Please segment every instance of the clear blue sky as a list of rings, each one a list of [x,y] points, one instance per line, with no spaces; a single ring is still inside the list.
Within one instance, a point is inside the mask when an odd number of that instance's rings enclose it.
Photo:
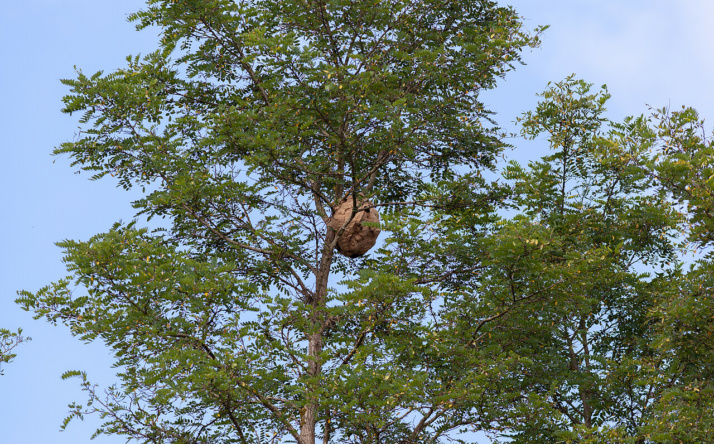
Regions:
[[[59,428],[69,402],[86,400],[76,381],[61,381],[60,374],[71,369],[85,370],[98,383],[112,382],[109,353],[101,344],[84,345],[75,341],[64,327],[53,327],[31,317],[13,304],[18,289],[34,290],[65,275],[60,253],[53,243],[66,238],[85,239],[110,227],[118,219],[132,219],[131,197],[109,181],[91,182],[70,167],[67,158],[53,158],[48,153],[61,142],[72,140],[78,129],[77,117],[60,114],[61,98],[66,91],[58,79],[73,77],[74,64],[89,73],[123,67],[125,55],[150,52],[157,37],[150,32],[136,33],[125,17],[144,5],[140,0],[28,0],[4,3],[0,19],[0,86],[0,148],[2,155],[0,174],[3,215],[0,225],[4,253],[0,258],[0,326],[13,329],[21,325],[34,340],[18,350],[20,355],[0,379],[0,440],[1,444],[86,443],[97,424],[92,417],[60,433]],[[648,104],[654,107],[692,105],[714,123],[714,29],[710,25],[714,4],[711,0],[511,0],[530,28],[550,23],[542,48],[525,54],[527,65],[510,74],[497,91],[484,96],[505,127],[520,113],[533,107],[548,81],[558,81],[572,73],[596,85],[607,84],[613,96],[609,106],[611,119],[620,119],[626,115],[646,113]],[[541,145],[515,141],[514,158],[530,157]],[[124,439],[99,437],[94,443],[123,443]]]

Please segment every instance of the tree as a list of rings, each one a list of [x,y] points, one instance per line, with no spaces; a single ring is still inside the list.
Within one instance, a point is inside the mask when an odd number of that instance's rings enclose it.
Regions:
[[[705,253],[686,270],[681,252],[708,248],[712,234],[712,143],[694,109],[671,113],[666,108],[648,117],[628,118],[620,124],[602,118],[608,90],[592,94],[590,85],[571,77],[546,89],[535,111],[527,113],[520,119],[526,138],[545,134],[554,152],[526,168],[512,161],[504,168],[504,177],[512,182],[511,200],[517,214],[492,233],[487,255],[495,260],[484,274],[493,292],[481,290],[478,297],[499,307],[509,318],[489,330],[506,351],[529,366],[516,373],[502,373],[498,385],[515,387],[524,402],[514,405],[512,418],[505,418],[499,427],[515,442],[643,443],[711,442],[714,405],[712,346],[712,253]],[[514,310],[512,300],[525,293],[532,300]]]
[[[147,9],[130,17],[142,28],[157,26],[161,31],[160,49],[144,58],[130,57],[126,68],[63,81],[72,91],[64,100],[66,113],[83,112],[84,131],[78,140],[61,145],[54,153],[70,155],[79,168],[95,172],[95,179],[112,175],[122,187],[149,190],[135,205],[138,215],[161,221],[155,230],[122,223],[86,241],[60,241],[71,276],[34,292],[21,292],[19,304],[52,322],[62,321],[82,340],[101,339],[115,351],[121,384],[100,395],[81,371],[64,374],[81,377],[90,399],[86,406],[73,405],[71,417],[99,411],[106,421],[97,433],[118,434],[142,442],[254,442],[290,440],[304,444],[322,442],[440,442],[462,429],[482,429],[501,414],[487,371],[505,371],[518,363],[493,358],[491,350],[473,342],[478,329],[461,330],[454,317],[466,301],[481,265],[476,244],[449,230],[462,212],[491,225],[504,188],[488,186],[480,171],[492,169],[504,146],[477,96],[517,63],[522,48],[538,44],[538,34],[525,34],[514,11],[490,1],[430,0],[422,2],[150,0]],[[359,211],[381,211],[384,245],[363,258],[348,258],[335,253],[346,226],[330,226],[331,214],[345,200],[353,201],[352,219]]]
[[[714,345],[712,319],[714,315],[714,299],[713,295],[714,257],[710,248],[714,239],[714,150],[711,138],[695,110],[688,107],[674,113],[665,108],[655,112],[649,130],[656,152],[648,164],[660,190],[678,204],[683,216],[682,230],[686,249],[703,252],[698,259],[689,264],[686,271],[682,264],[674,270],[670,288],[659,301],[654,315],[660,320],[657,326],[657,345],[663,357],[658,382],[663,388],[646,430],[659,442],[714,442]]]
[[[83,341],[102,339],[115,353],[121,384],[101,393],[80,370],[64,374],[79,377],[90,398],[86,405],[72,404],[69,419],[98,412],[106,421],[96,434],[117,434],[142,443],[257,443],[261,442],[426,443],[469,440],[462,432],[481,431],[515,443],[707,442],[712,440],[711,255],[705,255],[686,272],[679,254],[688,241],[705,248],[712,240],[711,144],[693,110],[609,122],[604,116],[609,94],[573,77],[549,86],[535,110],[522,116],[522,133],[527,138],[545,137],[553,152],[528,165],[496,162],[507,146],[478,96],[518,62],[521,49],[538,44],[538,32],[525,34],[514,11],[489,1],[429,0],[422,2],[151,0],[146,10],[131,16],[141,29],[156,26],[162,31],[160,49],[144,58],[130,57],[126,69],[67,80],[66,113],[82,112],[83,136],[56,149],[97,179],[113,175],[124,188],[140,187],[145,194],[133,204],[148,227],[119,223],[86,241],[61,241],[70,276],[35,292],[20,292],[19,304],[52,322],[63,322]],[[341,254],[351,221],[367,211],[379,212],[380,243],[361,258]],[[336,224],[335,210],[349,206],[348,219]]]
[[[6,329],[0,328],[0,375],[2,375],[2,363],[9,363],[17,356],[11,351],[23,342],[27,342],[31,339],[22,335],[22,330],[20,329],[16,332],[12,332]]]
[[[512,295],[541,292],[541,297],[511,314],[509,323],[499,327],[500,342],[530,364],[513,376],[528,402],[524,407],[528,420],[522,421],[523,410],[507,425],[514,442],[636,442],[644,436],[643,424],[652,408],[657,387],[643,362],[656,356],[651,314],[669,276],[652,277],[651,271],[662,270],[677,257],[674,241],[682,218],[665,194],[653,192],[657,183],[646,167],[652,145],[645,118],[627,118],[623,124],[607,121],[603,116],[609,95],[606,89],[591,94],[591,85],[571,77],[547,88],[535,111],[524,114],[520,121],[524,137],[533,138],[545,134],[553,152],[525,168],[514,161],[505,166],[504,176],[513,183],[512,201],[518,215],[505,222],[505,228],[494,236],[498,243],[490,249],[500,264],[491,279],[498,296],[494,304],[508,305]]]

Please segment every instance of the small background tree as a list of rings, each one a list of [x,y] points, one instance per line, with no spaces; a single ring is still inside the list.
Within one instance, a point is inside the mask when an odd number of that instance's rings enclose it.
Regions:
[[[10,330],[0,328],[0,375],[2,375],[2,363],[9,363],[17,356],[12,352],[20,343],[28,341],[32,338],[22,336],[22,330],[20,329],[16,332],[8,331]]]

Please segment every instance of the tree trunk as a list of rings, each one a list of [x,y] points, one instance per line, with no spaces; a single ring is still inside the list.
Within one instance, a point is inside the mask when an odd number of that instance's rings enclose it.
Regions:
[[[316,287],[315,296],[311,303],[314,312],[311,318],[311,329],[308,339],[308,376],[310,380],[307,384],[314,384],[321,373],[322,364],[320,356],[323,348],[323,331],[325,327],[322,314],[326,300],[328,283],[332,261],[334,256],[335,231],[328,226],[322,257],[316,278]],[[319,408],[318,400],[309,392],[315,392],[317,387],[308,387],[307,400],[301,411],[300,438],[300,444],[316,444],[316,425]]]
[[[315,444],[316,440],[316,426],[319,403],[313,398],[308,401],[301,411],[301,427],[300,432],[301,444]],[[321,363],[317,361],[322,350],[322,334],[319,332],[310,336],[308,350],[308,355],[310,359],[308,366],[308,372],[311,378],[319,375],[321,371]]]

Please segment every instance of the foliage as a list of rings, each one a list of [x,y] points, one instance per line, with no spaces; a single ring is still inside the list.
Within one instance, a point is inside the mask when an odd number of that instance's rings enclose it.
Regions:
[[[670,443],[683,442],[714,442],[712,430],[714,414],[714,344],[712,319],[714,315],[714,273],[714,257],[710,248],[714,240],[714,146],[695,110],[684,108],[676,113],[663,108],[654,113],[655,122],[650,129],[657,150],[649,165],[661,190],[680,205],[680,210],[685,217],[681,229],[689,249],[702,251],[700,258],[689,265],[686,273],[681,266],[674,275],[670,291],[659,301],[654,314],[660,321],[657,327],[657,345],[663,356],[660,379],[663,389],[655,407],[655,413],[646,428],[656,442]]]
[[[654,354],[650,313],[667,276],[649,276],[642,265],[657,269],[676,259],[672,236],[676,234],[680,216],[662,193],[653,193],[654,182],[645,165],[650,144],[641,134],[646,126],[643,118],[628,119],[622,124],[607,122],[603,115],[608,95],[606,88],[593,95],[590,84],[571,78],[547,88],[537,109],[520,118],[524,136],[532,138],[545,134],[553,153],[524,167],[512,161],[504,168],[504,175],[513,185],[512,203],[517,214],[495,238],[508,234],[505,250],[508,258],[498,270],[492,287],[501,289],[503,302],[535,287],[548,288],[542,298],[513,313],[508,327],[499,332],[501,344],[532,361],[527,371],[514,375],[529,402],[515,410],[513,419],[505,424],[514,443],[567,442],[608,442],[604,437],[613,429],[622,431],[626,436],[637,436],[652,401],[653,382],[646,381],[647,373],[640,360]]]
[[[490,1],[235,1],[151,0],[147,9],[132,16],[140,28],[156,26],[162,31],[160,49],[142,59],[131,57],[126,68],[63,81],[72,92],[64,99],[67,113],[81,112],[85,128],[79,140],[61,145],[55,154],[69,154],[77,166],[100,177],[113,175],[122,187],[149,190],[135,205],[139,215],[162,220],[160,232],[122,224],[87,241],[61,241],[71,276],[33,293],[23,291],[18,302],[41,317],[66,323],[81,340],[102,339],[116,354],[121,384],[103,397],[83,378],[91,403],[73,406],[73,417],[97,410],[107,421],[98,433],[119,434],[141,442],[233,442],[294,441],[387,442],[443,441],[462,428],[481,429],[496,414],[488,372],[519,365],[472,344],[470,330],[461,331],[448,320],[451,308],[470,296],[465,288],[479,264],[454,271],[453,266],[478,258],[445,229],[443,211],[471,209],[489,220],[502,191],[490,189],[478,171],[492,168],[504,145],[478,97],[518,62],[521,49],[538,43],[537,36],[525,33],[515,12]],[[335,245],[343,230],[329,227],[330,214],[343,198],[360,199],[364,196],[383,213],[385,245],[358,261],[335,255]],[[450,365],[457,356],[463,366]],[[80,371],[65,374],[85,378]]]
[[[16,347],[23,342],[26,342],[32,339],[21,335],[23,331],[19,328],[17,332],[12,332],[6,329],[0,328],[0,375],[3,375],[2,363],[9,363],[17,356],[11,351]]]
[[[67,421],[95,412],[105,420],[97,434],[117,434],[140,443],[405,443],[470,442],[474,430],[514,443],[710,442],[713,416],[711,255],[705,254],[686,271],[679,253],[690,245],[705,249],[712,240],[712,147],[692,109],[612,122],[604,117],[609,94],[573,77],[549,86],[535,109],[520,118],[523,137],[547,139],[551,153],[526,165],[496,162],[507,146],[478,96],[518,63],[520,50],[538,45],[538,32],[525,33],[515,12],[490,1],[426,0],[421,2],[150,0],[147,9],[132,16],[139,28],[159,27],[161,48],[143,58],[130,57],[126,68],[63,81],[71,90],[64,100],[66,113],[82,112],[83,135],[54,152],[71,156],[75,166],[144,192],[135,204],[137,220],[83,241],[60,241],[70,275],[35,292],[22,291],[17,302],[40,318],[65,323],[81,341],[102,340],[114,351],[120,384],[101,392],[81,370],[63,375],[78,378],[89,396],[87,404],[73,404]],[[343,199],[368,200],[381,213],[381,242],[364,257],[349,259],[334,252],[344,228],[330,227],[330,216]]]

